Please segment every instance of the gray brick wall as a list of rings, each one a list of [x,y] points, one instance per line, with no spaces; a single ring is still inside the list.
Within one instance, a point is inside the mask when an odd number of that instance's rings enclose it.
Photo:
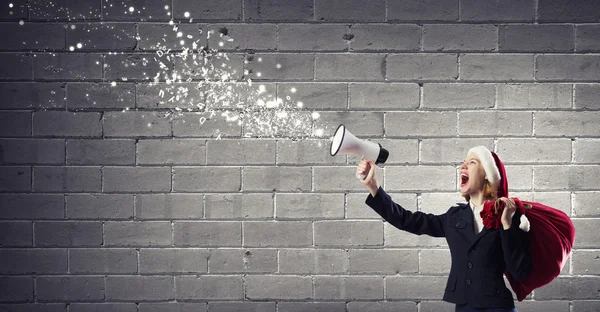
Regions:
[[[0,310],[76,312],[99,311],[147,312],[156,311],[452,311],[453,305],[440,301],[451,261],[446,240],[402,232],[385,222],[363,203],[368,193],[353,176],[358,157],[329,157],[329,139],[340,122],[356,135],[382,144],[392,152],[386,165],[377,169],[377,178],[396,201],[411,210],[440,214],[458,200],[458,164],[471,146],[484,145],[497,152],[506,164],[512,195],[556,207],[571,216],[578,233],[574,251],[559,278],[516,304],[520,311],[569,312],[600,311],[600,235],[600,87],[600,3],[586,0],[218,0],[34,1],[17,0],[0,3],[0,295]],[[291,120],[258,108],[259,100],[272,101],[302,103],[303,107],[287,106]],[[195,42],[197,57],[180,57]],[[266,130],[258,119],[272,118]]]

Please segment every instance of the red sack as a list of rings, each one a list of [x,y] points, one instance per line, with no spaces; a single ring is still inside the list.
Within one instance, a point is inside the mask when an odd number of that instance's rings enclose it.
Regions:
[[[517,198],[513,198],[518,210],[529,220],[530,244],[530,252],[533,265],[532,272],[522,281],[518,281],[512,278],[509,272],[505,270],[505,274],[513,290],[516,294],[518,301],[521,301],[535,289],[548,284],[560,274],[572,250],[575,237],[575,229],[569,217],[563,211],[535,202],[522,201]],[[499,203],[493,222],[488,224],[493,228],[500,226],[500,216],[504,207],[503,203]],[[484,210],[491,213],[485,215],[491,218],[494,202],[490,201],[485,203]]]

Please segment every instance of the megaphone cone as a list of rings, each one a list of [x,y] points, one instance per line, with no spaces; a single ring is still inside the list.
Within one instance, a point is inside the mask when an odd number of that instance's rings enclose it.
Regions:
[[[337,129],[334,134],[330,148],[330,155],[335,156],[339,154],[350,154],[364,157],[375,162],[375,164],[385,163],[390,153],[379,144],[378,144],[356,138],[353,134],[346,129],[345,125],[341,124]],[[363,175],[362,179],[364,179]]]

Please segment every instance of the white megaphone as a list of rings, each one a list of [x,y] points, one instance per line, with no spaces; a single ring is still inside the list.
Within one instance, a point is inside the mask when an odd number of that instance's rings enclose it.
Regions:
[[[385,163],[390,153],[379,144],[359,139],[349,132],[342,123],[337,129],[334,135],[330,148],[330,153],[332,157],[338,154],[351,154],[361,156],[375,162],[375,164]],[[363,180],[367,177],[363,174],[358,174],[357,178]]]

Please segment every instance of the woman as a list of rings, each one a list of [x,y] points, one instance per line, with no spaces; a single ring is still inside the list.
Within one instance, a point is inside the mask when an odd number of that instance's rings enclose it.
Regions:
[[[366,178],[361,181],[370,191],[365,203],[392,225],[399,229],[418,235],[425,234],[435,237],[445,237],[450,248],[452,264],[442,300],[456,304],[456,311],[516,312],[512,294],[506,286],[503,277],[505,270],[516,280],[522,280],[531,272],[532,266],[531,256],[529,252],[529,230],[525,224],[520,224],[521,216],[512,200],[503,196],[508,193],[504,166],[496,155],[483,146],[478,146],[469,150],[467,157],[460,167],[460,191],[468,203],[450,207],[446,213],[439,215],[409,211],[392,201],[389,195],[381,188],[374,175],[376,166],[373,161],[362,159],[357,167],[357,174],[365,174]],[[494,200],[498,198],[506,204],[501,216],[502,227],[497,229],[489,229],[484,226],[480,213],[486,200]]]

